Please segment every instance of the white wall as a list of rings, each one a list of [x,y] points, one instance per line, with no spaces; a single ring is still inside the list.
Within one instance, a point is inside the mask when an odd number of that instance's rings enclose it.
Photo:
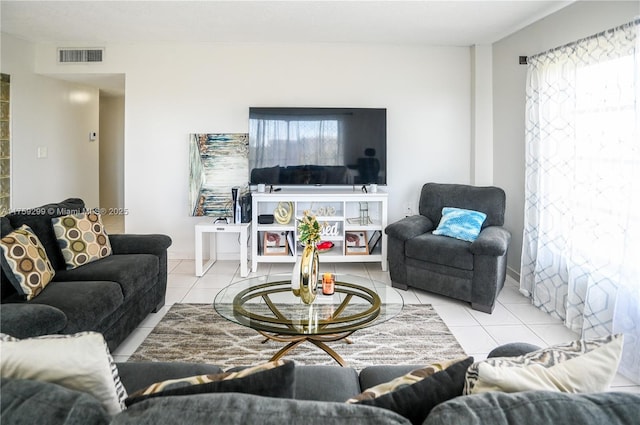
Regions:
[[[100,93],[99,123],[100,129],[99,169],[100,207],[108,209],[124,208],[124,96],[107,95]]]
[[[579,1],[557,12],[494,44],[493,49],[493,114],[494,130],[494,183],[505,189],[507,196],[507,207],[505,225],[511,231],[513,236],[508,259],[508,266],[512,275],[517,276],[520,270],[524,209],[524,186],[525,182],[524,165],[525,147],[524,143],[525,89],[526,66],[518,65],[518,56],[533,55],[600,32],[627,22],[640,15],[640,1]]]
[[[488,45],[476,45],[471,48],[471,88],[472,102],[470,106],[471,116],[471,167],[470,172],[472,185],[485,186],[493,185],[493,128],[492,53],[492,47]]]
[[[57,202],[69,197],[79,197],[85,200],[87,206],[98,206],[98,141],[89,142],[89,133],[98,129],[98,93],[97,89],[34,74],[34,48],[30,43],[2,34],[1,71],[11,75],[11,146],[12,168],[12,209],[34,207],[47,203]],[[47,158],[37,159],[38,147],[47,148]]]
[[[518,56],[534,54],[617,25],[640,13],[638,2],[578,2],[494,44],[491,53],[483,46],[453,48],[330,44],[201,44],[107,45],[104,64],[56,66],[54,46],[36,46],[35,71],[45,74],[68,73],[126,73],[125,152],[125,206],[131,211],[125,222],[127,232],[163,232],[175,239],[169,253],[175,258],[193,257],[193,218],[188,217],[187,184],[188,173],[187,138],[191,132],[247,132],[249,106],[283,105],[387,107],[388,111],[390,221],[403,217],[407,202],[416,210],[420,186],[428,181],[486,184],[493,173],[493,183],[507,190],[506,224],[513,234],[508,263],[513,275],[519,271],[523,222],[524,152],[524,88],[526,67],[518,65]],[[44,140],[38,135],[59,133],[51,142],[55,153],[72,138],[65,126],[54,128],[54,117],[68,104],[67,84],[33,74],[30,45],[3,35],[2,44],[2,71],[13,74],[14,192],[22,188],[14,206],[26,207],[68,196],[91,196],[65,185],[43,165],[54,161],[35,160],[35,148]],[[222,239],[219,250],[234,255],[238,250],[236,239]],[[489,114],[482,110],[493,96],[493,129],[484,125]],[[56,169],[65,174],[70,167],[65,158],[56,158]],[[493,93],[486,93],[487,68],[492,76]],[[492,151],[493,170],[478,167],[492,161],[484,156]],[[83,163],[95,164],[93,151],[86,153]],[[46,188],[45,192],[31,190],[39,180]],[[485,142],[493,132],[493,147]],[[90,129],[82,130],[83,139]]]
[[[470,49],[462,47],[417,47],[373,45],[320,44],[168,44],[107,46],[104,64],[58,66],[53,62],[55,46],[39,46],[36,69],[43,73],[73,72],[126,73],[125,128],[125,204],[129,212],[124,229],[130,233],[162,232],[170,235],[174,241],[169,254],[174,258],[193,258],[194,224],[198,219],[188,216],[188,134],[196,132],[247,132],[249,106],[315,106],[386,107],[388,115],[388,157],[390,221],[403,217],[407,202],[416,210],[420,187],[427,181],[468,183],[470,174]],[[219,243],[219,253],[239,251],[235,237]]]

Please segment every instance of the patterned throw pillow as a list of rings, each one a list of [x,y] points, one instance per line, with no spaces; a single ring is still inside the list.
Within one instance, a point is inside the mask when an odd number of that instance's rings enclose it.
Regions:
[[[482,228],[482,225],[486,219],[486,214],[481,212],[470,210],[448,207],[442,208],[442,217],[438,225],[437,229],[433,231],[433,235],[441,235],[459,239],[464,241],[473,242],[478,236]]]
[[[440,371],[444,370],[455,363],[459,362],[464,359],[459,359],[455,360],[448,360],[431,364],[423,368],[414,370],[404,375],[387,382],[375,386],[367,389],[356,396],[347,400],[347,403],[356,403],[363,400],[369,399],[373,399],[392,392],[398,389],[418,382]]]
[[[607,390],[616,374],[623,347],[623,335],[619,334],[590,340],[579,340],[534,351],[518,357],[496,357],[477,362],[470,366],[466,373],[464,394],[473,394],[492,391],[513,392],[532,390],[556,391],[573,393],[596,392]]]
[[[119,377],[118,370],[102,334],[95,332],[82,332],[69,335],[52,335],[21,339],[14,338],[5,334],[0,334],[0,350],[2,357],[0,364],[0,373],[2,377],[50,382],[73,390],[80,391],[93,395],[102,405],[109,414],[114,415],[124,410],[127,393]]]
[[[54,276],[55,272],[40,241],[28,225],[24,225],[0,239],[0,247],[2,251],[2,267],[8,279],[20,294],[24,295],[27,300],[31,300],[41,292]]]
[[[473,363],[473,357],[469,357],[463,360],[455,362],[450,366],[410,385],[405,385],[393,391],[375,398],[358,401],[357,404],[377,407],[393,411],[408,419],[414,425],[422,425],[432,409],[439,404],[462,395],[467,368]]]
[[[237,372],[227,372],[211,375],[200,375],[162,381],[153,384],[130,395],[125,401],[127,406],[144,400],[148,398],[165,396],[225,392],[237,392],[277,398],[293,398],[294,384],[294,363],[286,360],[276,360],[252,367],[247,368]]]
[[[60,247],[68,270],[76,268],[80,266],[100,259],[110,255],[112,251],[108,236],[102,223],[100,215],[95,213],[82,213],[78,214],[73,214],[52,219],[52,223],[59,247]]]

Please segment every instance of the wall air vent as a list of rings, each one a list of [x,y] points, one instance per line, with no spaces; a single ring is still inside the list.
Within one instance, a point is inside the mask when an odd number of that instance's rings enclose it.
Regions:
[[[85,63],[102,62],[103,60],[104,48],[58,48],[58,63]]]

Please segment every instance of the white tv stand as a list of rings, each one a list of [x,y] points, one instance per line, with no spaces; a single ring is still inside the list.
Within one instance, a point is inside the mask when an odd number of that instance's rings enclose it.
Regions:
[[[388,194],[379,187],[377,193],[365,193],[358,187],[348,189],[315,187],[303,188],[283,188],[278,191],[261,193],[252,191],[251,261],[252,271],[256,272],[259,263],[294,263],[301,252],[297,229],[297,219],[301,218],[304,210],[309,210],[316,215],[320,224],[326,227],[321,241],[331,241],[334,245],[330,250],[320,253],[320,263],[365,262],[380,262],[383,271],[387,271],[387,238],[384,230],[387,225],[387,208]],[[281,224],[276,221],[271,224],[260,224],[257,218],[261,215],[273,215],[279,203],[293,206],[293,216],[287,224]],[[287,248],[281,249],[270,249],[269,253],[264,252],[264,241],[266,233],[275,233],[281,238],[288,239]],[[366,231],[367,241],[366,249],[346,247],[346,233],[362,234]],[[360,220],[361,203],[368,211],[369,220]],[[370,240],[374,234],[380,237],[376,244]]]

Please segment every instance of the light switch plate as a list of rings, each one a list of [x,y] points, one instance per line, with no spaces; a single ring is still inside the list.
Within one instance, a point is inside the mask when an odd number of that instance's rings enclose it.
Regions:
[[[38,147],[37,150],[37,158],[39,159],[43,159],[48,157],[48,151],[47,147]]]

